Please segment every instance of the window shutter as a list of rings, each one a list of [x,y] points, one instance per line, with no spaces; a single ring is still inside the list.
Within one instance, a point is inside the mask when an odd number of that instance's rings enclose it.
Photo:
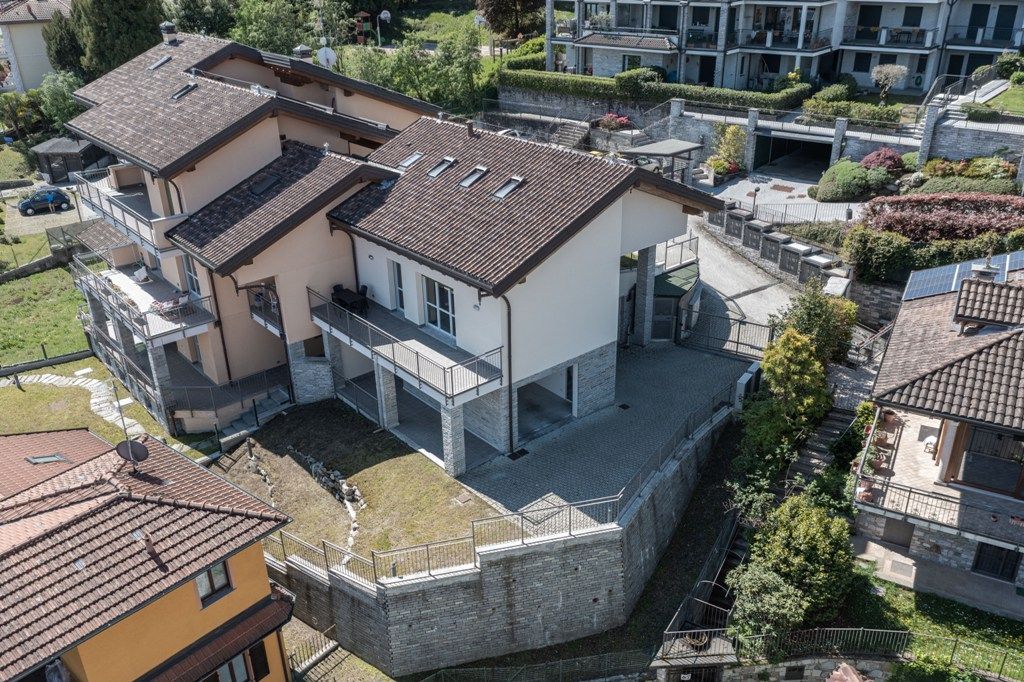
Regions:
[[[260,680],[268,676],[270,672],[265,645],[263,640],[250,647],[248,651],[253,675],[255,680]]]

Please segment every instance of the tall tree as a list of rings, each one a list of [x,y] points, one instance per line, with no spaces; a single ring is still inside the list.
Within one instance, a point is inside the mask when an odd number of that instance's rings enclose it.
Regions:
[[[51,21],[43,26],[42,33],[45,42],[47,55],[51,64],[56,70],[73,73],[80,78],[84,78],[85,74],[82,64],[84,52],[71,19],[60,12],[55,12]]]
[[[184,32],[227,37],[234,24],[235,3],[231,0],[168,0],[166,4],[166,12],[170,19],[175,23],[178,30]]]
[[[527,33],[537,28],[541,22],[541,10],[544,6],[544,0],[477,0],[477,8],[487,20],[492,30],[498,33],[508,36],[515,36],[521,33]]]
[[[74,27],[84,51],[82,62],[87,76],[96,78],[121,65],[159,42],[160,38],[158,26],[164,19],[163,8],[158,0],[76,0],[75,4],[81,11],[71,13]]]
[[[475,110],[479,104],[476,78],[482,69],[479,50],[479,31],[474,27],[447,35],[440,41],[432,62],[435,74],[435,92],[429,99],[435,103],[443,104],[453,110],[466,111]]]
[[[68,71],[58,71],[49,74],[45,77],[39,89],[40,97],[40,107],[45,118],[50,126],[56,130],[63,131],[64,124],[84,109],[73,98],[74,91],[82,85],[82,79]]]
[[[831,397],[829,393],[826,374],[810,338],[791,327],[787,327],[779,337],[765,348],[762,364],[765,380],[771,394],[779,403],[795,428],[800,429],[812,424],[825,415],[830,407]]]
[[[292,50],[301,40],[300,22],[295,9],[287,0],[240,0],[236,14],[236,25],[231,31],[232,39],[258,49],[284,54],[290,54]]]

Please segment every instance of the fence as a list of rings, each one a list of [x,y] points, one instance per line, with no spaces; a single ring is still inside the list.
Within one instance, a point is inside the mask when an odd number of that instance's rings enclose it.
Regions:
[[[861,205],[849,203],[824,203],[818,202],[788,203],[750,204],[743,202],[737,202],[742,209],[749,210],[754,214],[753,218],[775,225],[826,222],[849,221],[859,217],[862,209]]]
[[[216,412],[236,406],[245,408],[247,400],[255,402],[260,396],[268,397],[277,389],[291,393],[291,381],[288,365],[282,365],[222,384],[202,386],[176,385],[165,388],[165,399],[168,409],[187,411],[191,413],[212,411]],[[256,405],[251,405],[258,424],[259,417]]]
[[[652,655],[648,650],[630,650],[517,667],[471,668],[446,669],[433,674],[420,682],[582,682],[586,680],[604,679],[619,676],[646,675]]]
[[[700,349],[734,354],[750,358],[761,359],[764,350],[774,338],[775,330],[768,325],[726,315],[720,315],[698,310],[691,304],[687,309],[688,334],[683,341],[685,345]],[[696,315],[696,324],[689,325],[689,320]]]
[[[288,657],[289,667],[294,675],[301,679],[302,674],[306,672],[328,654],[340,647],[336,641],[335,626],[331,626],[322,632],[316,632],[300,643],[289,643],[288,650]]]

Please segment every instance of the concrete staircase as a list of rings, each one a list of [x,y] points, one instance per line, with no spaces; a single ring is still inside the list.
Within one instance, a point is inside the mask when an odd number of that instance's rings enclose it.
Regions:
[[[250,408],[222,430],[220,442],[222,451],[237,444],[253,433],[270,418],[290,407],[293,403],[288,391],[279,387],[272,390],[269,395],[255,402],[254,409]]]
[[[585,142],[589,135],[589,126],[586,122],[572,121],[568,121],[560,124],[552,137],[551,142],[569,148],[576,148]]]
[[[855,415],[852,411],[837,408],[833,408],[822,422],[800,449],[798,459],[790,465],[786,475],[786,481],[791,482],[799,474],[808,482],[821,474],[833,461],[833,457],[830,451],[832,447],[854,419]]]

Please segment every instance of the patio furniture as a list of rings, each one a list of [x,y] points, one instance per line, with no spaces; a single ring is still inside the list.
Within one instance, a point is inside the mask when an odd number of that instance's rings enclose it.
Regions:
[[[346,288],[342,285],[334,285],[332,293],[332,301],[336,304],[345,309],[354,312],[365,315],[368,309],[368,300],[366,296],[367,288],[365,285],[361,286],[359,292],[352,291]]]

